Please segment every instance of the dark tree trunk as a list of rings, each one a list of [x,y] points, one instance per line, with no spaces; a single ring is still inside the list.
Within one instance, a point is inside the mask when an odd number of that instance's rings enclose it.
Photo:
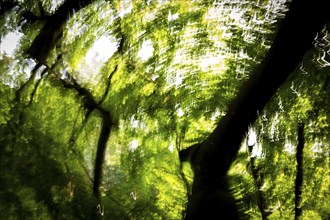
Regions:
[[[95,194],[99,197],[99,189],[102,179],[103,170],[103,166],[105,155],[105,154],[107,143],[109,139],[112,125],[112,121],[110,113],[107,111],[101,111],[102,119],[102,127],[100,135],[98,140],[98,144],[95,162],[94,171],[94,177],[93,190]]]
[[[297,170],[295,186],[295,220],[299,220],[302,215],[301,202],[302,195],[303,173],[303,158],[304,138],[304,124],[300,124],[298,127],[298,143],[296,151]]]
[[[50,52],[55,46],[59,40],[61,40],[63,32],[63,26],[69,17],[73,15],[73,13],[78,11],[93,2],[92,0],[66,0],[56,11],[54,14],[46,18],[46,22],[40,32],[34,40],[29,48],[28,47],[27,53],[32,57],[38,61],[38,62],[46,65],[46,61]]]
[[[109,139],[113,123],[111,113],[107,110],[101,106],[102,98],[98,103],[95,99],[89,90],[80,86],[75,79],[71,78],[71,82],[66,82],[65,80],[61,80],[62,84],[66,88],[72,89],[78,92],[78,95],[82,97],[84,101],[84,106],[87,111],[85,117],[89,117],[90,113],[96,110],[100,113],[102,121],[102,126],[97,146],[95,162],[94,170],[93,187],[93,192],[95,201],[92,201],[96,204],[92,208],[98,218],[103,218],[104,212],[102,208],[102,204],[100,194],[100,186],[102,181],[103,171],[103,167],[106,149],[107,147],[107,143]],[[116,71],[116,67],[112,73],[112,74]],[[109,79],[110,81],[111,76],[110,74]]]
[[[217,127],[210,135],[200,146],[191,161],[195,173],[192,191],[192,195],[188,205],[186,219],[238,219],[237,212],[234,199],[227,186],[227,172],[239,149],[242,140],[247,131],[248,127],[255,121],[258,115],[269,101],[277,90],[299,63],[302,59],[307,50],[311,49],[313,40],[318,32],[329,19],[326,0],[294,0],[291,4],[288,12],[281,24],[272,46],[263,61],[250,78],[243,86],[229,107],[226,115],[222,118]]]
[[[72,83],[69,83],[64,80],[61,80],[65,88],[73,89],[78,92],[79,96],[83,97],[84,102],[84,106],[87,111],[85,117],[88,117],[92,111],[96,110],[100,113],[102,121],[102,126],[99,138],[98,143],[95,162],[94,172],[93,191],[98,198],[99,194],[99,188],[101,183],[102,177],[102,171],[107,143],[110,136],[111,128],[113,124],[111,113],[107,110],[101,106],[101,104],[97,102],[89,90],[80,86],[76,81],[76,80],[72,78]]]

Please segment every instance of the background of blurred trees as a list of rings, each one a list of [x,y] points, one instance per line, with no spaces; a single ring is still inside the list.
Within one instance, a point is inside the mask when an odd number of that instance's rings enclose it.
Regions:
[[[95,218],[114,219],[180,219],[184,216],[193,179],[193,174],[189,164],[179,160],[179,151],[206,139],[227,111],[229,103],[263,59],[273,41],[281,21],[287,12],[289,4],[285,1],[258,0],[254,1],[188,1],[143,1],[116,0],[112,1],[49,1],[2,1],[0,24],[1,37],[0,74],[0,219],[91,219]],[[299,157],[297,147],[303,141],[301,202],[298,208],[302,210],[302,219],[328,219],[330,215],[330,158],[329,153],[330,133],[330,43],[329,28],[328,24],[316,35],[312,48],[267,105],[249,131],[229,172],[230,186],[238,203],[239,210],[245,219],[293,219],[297,213],[295,189]]]

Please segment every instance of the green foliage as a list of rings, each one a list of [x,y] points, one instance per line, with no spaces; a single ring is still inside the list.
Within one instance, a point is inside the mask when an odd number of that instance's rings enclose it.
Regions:
[[[118,1],[96,1],[69,17],[64,28],[64,34],[47,59],[48,67],[42,66],[33,73],[32,69],[37,65],[25,52],[39,33],[44,21],[20,23],[24,12],[29,11],[40,17],[43,12],[50,16],[62,2],[50,1],[19,1],[18,6],[0,19],[0,29],[3,34],[19,30],[23,36],[13,56],[0,54],[0,188],[0,219],[95,219],[95,212],[103,214],[105,219],[183,219],[193,179],[193,173],[189,165],[179,161],[178,154],[180,150],[205,140],[226,112],[230,101],[263,58],[269,48],[278,27],[277,21],[283,18],[286,10],[286,3],[270,1]],[[327,26],[315,42],[315,48],[306,55],[302,63],[276,94],[251,129],[256,132],[256,142],[251,153],[244,143],[229,173],[231,186],[241,211],[246,219],[261,219],[262,211],[267,212],[268,219],[292,219],[294,214],[297,132],[297,123],[305,122],[304,176],[302,201],[303,219],[327,219],[330,215],[329,171],[330,115],[328,45]],[[102,169],[103,175],[100,191],[100,200],[93,195],[93,179],[97,149],[103,122],[102,110],[110,113],[112,124]],[[96,42],[101,39],[109,40],[100,50],[95,52]],[[93,103],[87,98],[79,87],[90,93]],[[260,198],[265,202],[264,211],[260,207]],[[57,60],[59,53],[63,58]],[[88,58],[94,52],[95,57]]]

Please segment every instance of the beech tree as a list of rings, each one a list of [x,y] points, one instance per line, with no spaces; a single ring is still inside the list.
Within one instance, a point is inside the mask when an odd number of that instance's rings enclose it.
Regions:
[[[227,0],[137,1],[119,0],[9,1],[0,2],[1,23],[0,64],[0,187],[0,217],[7,219],[292,219],[326,219],[330,217],[329,164],[330,84],[329,57],[330,39],[328,35],[330,18],[325,0],[307,0],[279,1],[268,0],[234,1]]]
[[[235,201],[228,190],[227,173],[240,147],[241,142],[244,136],[248,131],[248,126],[252,124],[280,86],[285,81],[302,59],[305,53],[310,49],[316,33],[329,19],[325,11],[321,12],[324,6],[321,1],[312,6],[310,2],[306,1],[293,1],[285,18],[282,22],[271,47],[262,62],[249,79],[241,88],[229,107],[226,114],[220,121],[216,128],[204,142],[199,145],[183,150],[181,155],[189,154],[195,175],[194,177],[191,200],[189,202],[187,219],[203,219],[206,215],[208,219],[219,219],[223,218],[232,219],[238,219],[238,214],[235,205]],[[185,152],[191,150],[195,152],[189,153]]]

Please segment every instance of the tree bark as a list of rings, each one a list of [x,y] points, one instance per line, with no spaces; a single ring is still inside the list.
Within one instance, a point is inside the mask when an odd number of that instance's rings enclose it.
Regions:
[[[242,87],[237,95],[229,106],[227,114],[221,119],[217,127],[201,145],[193,158],[194,176],[192,195],[188,205],[186,219],[238,219],[237,211],[235,207],[235,201],[228,188],[227,181],[227,172],[239,149],[242,140],[247,131],[249,125],[253,124],[257,117],[281,85],[300,62],[307,51],[312,48],[312,43],[317,33],[329,19],[329,14],[326,8],[327,0],[293,0],[287,13],[281,24],[276,37],[271,47],[260,66],[256,69],[248,81]]]

